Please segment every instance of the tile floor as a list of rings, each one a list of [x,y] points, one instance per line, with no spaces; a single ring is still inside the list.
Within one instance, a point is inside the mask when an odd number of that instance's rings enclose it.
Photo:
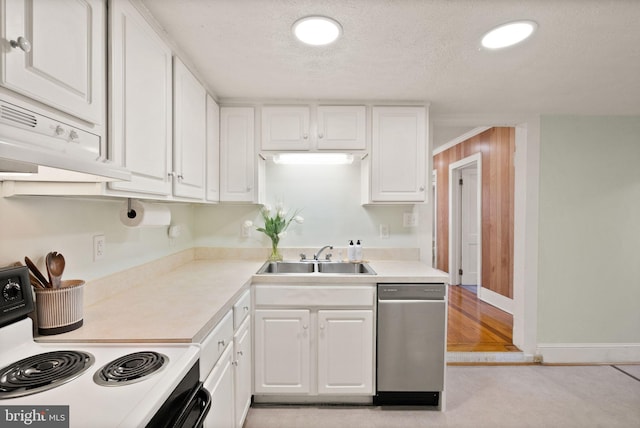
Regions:
[[[640,365],[552,366],[519,365],[515,366],[448,366],[447,371],[446,412],[426,410],[396,410],[371,406],[351,407],[254,407],[250,409],[244,428],[409,428],[432,427],[515,428],[523,427],[580,428],[600,427],[605,428],[640,428]]]

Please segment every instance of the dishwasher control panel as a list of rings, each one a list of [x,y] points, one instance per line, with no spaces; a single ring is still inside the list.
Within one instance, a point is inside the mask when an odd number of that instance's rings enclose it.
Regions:
[[[446,296],[446,285],[443,283],[413,283],[411,284],[403,283],[401,284],[378,284],[378,300],[444,300]]]

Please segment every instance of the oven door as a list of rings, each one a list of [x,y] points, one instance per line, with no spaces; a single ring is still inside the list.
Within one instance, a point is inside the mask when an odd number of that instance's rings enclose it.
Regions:
[[[209,393],[199,380],[199,362],[196,362],[184,378],[174,390],[168,398],[146,426],[148,428],[201,428],[208,413],[211,406],[211,397]]]

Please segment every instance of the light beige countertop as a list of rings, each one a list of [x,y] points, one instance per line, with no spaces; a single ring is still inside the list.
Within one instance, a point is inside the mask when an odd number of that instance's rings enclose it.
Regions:
[[[53,336],[39,336],[38,341],[69,343],[80,342],[145,343],[201,342],[229,310],[233,307],[233,303],[254,283],[267,284],[318,284],[366,284],[402,282],[448,282],[448,275],[417,261],[372,261],[368,263],[378,275],[313,274],[255,275],[263,261],[218,260],[194,260],[168,267],[167,271],[129,282],[129,276],[111,277],[113,291],[109,294],[97,295],[92,289],[88,300],[85,292],[84,325],[77,330]]]

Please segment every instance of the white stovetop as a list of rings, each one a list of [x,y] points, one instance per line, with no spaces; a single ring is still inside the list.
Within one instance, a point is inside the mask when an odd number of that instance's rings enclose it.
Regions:
[[[77,378],[50,390],[22,397],[0,400],[0,406],[16,405],[23,406],[69,406],[69,420],[71,428],[112,428],[116,427],[129,428],[145,426],[198,359],[199,349],[197,345],[179,344],[152,344],[146,345],[124,344],[79,344],[37,343],[31,340],[32,332],[32,324],[29,318],[8,326],[3,327],[0,333],[1,348],[0,353],[0,368],[27,357],[41,353],[58,350],[73,350],[91,353],[95,358],[94,364]],[[122,386],[105,387],[95,384],[92,377],[101,367],[119,357],[137,351],[156,351],[168,356],[169,362],[166,368],[142,381]]]

